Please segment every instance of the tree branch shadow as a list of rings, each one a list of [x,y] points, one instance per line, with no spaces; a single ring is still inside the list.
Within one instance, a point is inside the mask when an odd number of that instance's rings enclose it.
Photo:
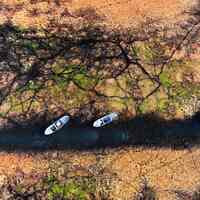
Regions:
[[[84,148],[91,147],[116,146],[125,144],[128,145],[140,145],[165,147],[172,146],[173,141],[179,141],[181,145],[186,134],[186,139],[198,136],[198,124],[191,119],[167,121],[153,114],[137,116],[131,120],[122,122],[109,128],[97,129],[91,128],[91,121],[108,112],[110,110],[104,106],[107,101],[114,98],[125,100],[132,99],[137,107],[151,96],[156,95],[160,88],[166,89],[160,76],[168,68],[168,63],[173,61],[174,54],[181,49],[186,40],[188,41],[192,36],[193,31],[189,29],[183,37],[175,36],[173,45],[171,47],[171,38],[160,37],[161,31],[166,31],[162,28],[160,29],[149,22],[140,29],[117,31],[109,30],[102,26],[89,24],[79,27],[63,24],[57,24],[56,21],[52,21],[47,28],[40,30],[34,28],[28,29],[23,29],[14,25],[9,22],[0,26],[0,40],[2,44],[0,47],[0,72],[2,77],[8,73],[12,74],[10,80],[2,83],[3,87],[0,88],[0,98],[1,114],[2,118],[13,123],[15,127],[2,130],[5,136],[2,140],[2,147],[8,145],[13,146],[16,139],[16,147],[19,143],[20,148],[24,145],[28,148],[44,148],[44,146],[56,148],[59,145],[64,148],[69,148],[71,135],[76,135],[71,141],[72,147],[83,146]],[[61,133],[48,138],[43,136],[44,128],[64,113],[67,113],[74,119],[68,129],[61,131]],[[123,89],[119,83],[116,89],[124,92],[125,96],[105,94],[106,87],[98,89],[100,84],[105,86],[106,80],[113,80],[117,82],[122,76],[129,77],[126,81],[131,85],[129,89]],[[142,92],[141,81],[148,80],[153,86],[145,96]],[[60,96],[56,95],[58,90],[62,90],[63,98],[60,104]],[[146,46],[148,42],[148,47],[144,52],[140,53],[142,45]],[[170,48],[169,55],[162,49],[166,47]],[[21,137],[17,137],[13,135],[13,130]],[[9,137],[14,138],[13,143],[9,142]],[[27,141],[33,141],[31,146],[28,145]],[[135,88],[137,89],[137,98],[134,92]],[[69,106],[65,102],[69,103],[71,101],[73,105]],[[100,107],[96,106],[97,103],[104,105]],[[79,98],[80,93],[85,93]],[[152,52],[150,47],[155,48]],[[187,135],[191,130],[192,134]],[[149,29],[144,29],[148,25]],[[75,103],[77,99],[82,99]],[[52,88],[54,89],[50,96]],[[4,108],[8,105],[8,109]],[[196,128],[192,128],[194,124]],[[80,142],[76,142],[81,138]]]

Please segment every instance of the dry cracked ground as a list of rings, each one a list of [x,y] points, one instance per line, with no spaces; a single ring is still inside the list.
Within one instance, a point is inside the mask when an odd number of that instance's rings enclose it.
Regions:
[[[19,172],[23,172],[23,174],[38,173],[45,173],[51,164],[52,160],[70,163],[71,166],[77,165],[84,167],[99,165],[99,163],[105,168],[109,168],[112,172],[116,173],[119,179],[111,181],[112,188],[111,195],[114,199],[124,200],[129,199],[135,194],[139,187],[144,176],[157,192],[160,199],[175,199],[171,191],[177,189],[187,190],[194,189],[200,181],[200,149],[196,147],[191,149],[177,150],[173,150],[169,148],[134,148],[130,148],[111,150],[109,154],[103,155],[97,159],[97,156],[92,153],[86,152],[50,152],[33,154],[13,152],[12,153],[4,152],[0,152],[0,180],[4,182],[4,176],[14,176]],[[187,18],[187,12],[196,2],[192,0],[100,0],[63,0],[59,1],[19,0],[1,0],[0,5],[0,24],[8,20],[17,25],[28,27],[33,26],[37,26],[41,27],[46,25],[51,18],[56,18],[60,23],[65,22],[81,23],[82,19],[96,20],[112,28],[124,28],[136,26],[141,22],[147,19],[157,20],[161,20],[163,24],[171,26]]]

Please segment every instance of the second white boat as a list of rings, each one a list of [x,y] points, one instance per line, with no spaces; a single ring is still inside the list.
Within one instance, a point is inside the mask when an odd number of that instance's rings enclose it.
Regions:
[[[119,116],[118,117],[118,113],[114,112],[112,113],[111,113],[97,120],[93,123],[93,127],[101,127],[111,123],[115,120],[118,120]]]

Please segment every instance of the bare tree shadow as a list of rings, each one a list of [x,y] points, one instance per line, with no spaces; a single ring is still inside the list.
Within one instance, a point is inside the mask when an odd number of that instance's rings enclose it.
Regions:
[[[1,130],[3,136],[0,140],[2,148],[9,146],[17,146],[22,149],[53,148],[94,148],[108,146],[138,145],[149,146],[169,147],[184,143],[185,138],[189,140],[198,136],[199,126],[196,118],[183,120],[165,120],[153,114],[141,115],[108,128],[96,129],[91,128],[91,121],[110,111],[104,106],[95,106],[111,99],[133,100],[136,107],[150,97],[156,94],[162,88],[170,99],[169,88],[170,84],[168,80],[160,76],[166,69],[169,63],[174,61],[174,54],[181,49],[182,45],[189,37],[192,31],[188,31],[186,35],[175,40],[172,46],[168,38],[159,36],[163,30],[149,22],[140,29],[117,31],[109,30],[102,26],[87,24],[78,28],[72,25],[60,24],[53,20],[46,29],[22,29],[9,22],[0,26],[0,73],[2,81],[0,88],[0,100],[1,118],[5,120],[5,127]],[[54,136],[46,137],[42,134],[51,121],[67,112],[74,120],[64,129]],[[106,94],[99,85],[105,85],[106,81],[111,79],[117,82],[117,90],[123,90],[124,96]],[[150,43],[154,51],[140,54],[141,50],[138,45],[144,42]],[[143,94],[141,83],[145,80],[152,85],[147,94]],[[118,80],[122,76],[128,77],[125,83],[130,85],[129,89],[122,88]],[[63,97],[56,96],[58,89],[62,91]],[[15,126],[9,129],[5,128],[9,122]],[[171,50],[168,55],[163,49],[167,47]],[[53,87],[54,98],[49,95]],[[143,54],[147,54],[148,60],[143,58]],[[71,107],[67,105],[72,102]],[[148,24],[149,29],[145,29]],[[78,14],[83,15],[82,11]],[[74,103],[78,98],[78,102]]]
[[[5,115],[8,116],[13,107],[21,106],[24,117],[27,118],[32,112],[33,105],[37,102],[44,106],[50,103],[50,97],[41,93],[51,85],[51,88],[58,87],[62,90],[64,100],[68,101],[73,97],[69,95],[64,91],[69,89],[71,93],[84,92],[87,97],[87,101],[83,101],[79,107],[81,108],[92,101],[94,106],[96,102],[108,99],[132,99],[137,103],[145,100],[157,92],[162,85],[159,79],[159,74],[156,74],[152,71],[154,64],[149,62],[148,66],[139,59],[137,53],[133,50],[135,42],[146,41],[155,34],[156,36],[156,30],[141,34],[141,32],[127,32],[111,31],[102,26],[88,25],[78,28],[71,25],[61,25],[53,21],[48,28],[43,30],[31,29],[24,29],[14,26],[10,23],[5,24],[0,27],[0,40],[2,44],[0,48],[1,61],[0,66],[2,77],[9,76],[7,80],[3,81],[0,90],[0,101],[1,105],[10,98],[17,97],[12,100],[10,110],[7,110]],[[116,95],[108,95],[101,91],[98,86],[108,79],[116,80],[124,75],[129,75],[130,87],[137,88],[139,96],[135,97],[134,89],[124,90],[125,96],[123,97]],[[141,91],[140,84],[145,79],[150,81],[154,86],[147,95],[143,95]],[[71,111],[73,114],[77,107],[72,107]],[[162,60],[161,64],[165,62],[166,58],[162,56]],[[19,103],[12,104],[15,100]],[[122,90],[120,85],[118,82],[118,87]]]

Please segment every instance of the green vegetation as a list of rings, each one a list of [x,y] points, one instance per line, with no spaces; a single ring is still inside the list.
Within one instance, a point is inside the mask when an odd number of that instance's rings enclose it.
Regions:
[[[164,56],[166,52],[167,46],[163,45],[161,45],[161,38],[160,38],[157,36],[153,37],[155,38],[151,38],[151,41],[137,42],[136,42],[134,46],[131,47],[131,51],[134,57],[139,58],[146,62],[146,64],[153,62],[160,59],[161,60],[163,56]]]
[[[169,74],[168,74],[164,72],[160,74],[159,78],[161,83],[163,87],[168,88],[170,88],[172,85],[172,81],[169,77]]]
[[[24,46],[25,47],[28,49],[33,51],[38,49],[39,47],[39,45],[37,41],[25,40],[23,40]]]
[[[10,178],[4,186],[0,188],[1,193],[0,194],[0,198],[4,199],[4,197],[9,196],[10,199],[21,199],[23,200],[28,198],[33,199],[37,199],[60,200],[105,200],[115,200],[115,198],[111,198],[112,195],[107,191],[103,191],[102,189],[107,187],[105,182],[96,182],[98,178],[96,177],[86,177],[76,176],[72,178],[63,177],[58,180],[58,176],[51,174],[47,176],[45,175],[33,181],[32,176],[19,179],[21,180],[16,181],[16,177]],[[162,200],[159,196],[160,192],[164,192],[164,194],[169,194],[174,196],[174,200],[199,200],[200,196],[200,191],[199,186],[192,191],[186,190],[176,190],[172,189],[162,190],[158,190],[153,186],[145,179],[141,176],[141,183],[139,189],[133,193],[133,197],[129,200]],[[57,169],[53,169],[51,170],[57,171]],[[106,177],[110,176],[108,173]]]
[[[68,182],[70,183],[60,184],[53,184],[51,187],[49,192],[48,193],[48,198],[49,200],[60,199],[72,199],[83,200],[87,200],[88,198],[88,196],[87,191],[86,191],[79,185],[73,182]]]
[[[61,59],[52,66],[52,71],[56,74],[52,75],[52,79],[57,83],[59,87],[63,88],[67,86],[71,81],[75,83],[76,85],[84,90],[84,89],[87,90],[93,87],[95,87],[94,86],[98,80],[98,78],[88,74],[84,66],[80,65],[71,64],[67,64],[65,60]]]
[[[90,196],[91,194],[95,194],[96,188],[96,182],[95,178],[85,177],[78,176],[73,178],[68,178],[66,173],[62,172],[62,176],[59,172],[61,165],[63,170],[67,169],[67,167],[65,167],[63,163],[58,162],[54,161],[51,161],[48,176],[44,177],[43,182],[43,186],[48,188],[47,193],[48,199],[51,200],[61,199],[66,200],[90,200]]]
[[[147,113],[149,109],[149,105],[147,100],[143,101],[139,106],[139,108],[138,108],[140,113],[143,114]]]
[[[160,98],[162,99],[158,99],[157,102],[157,111],[160,112],[165,112],[169,105],[169,100],[165,98]]]

